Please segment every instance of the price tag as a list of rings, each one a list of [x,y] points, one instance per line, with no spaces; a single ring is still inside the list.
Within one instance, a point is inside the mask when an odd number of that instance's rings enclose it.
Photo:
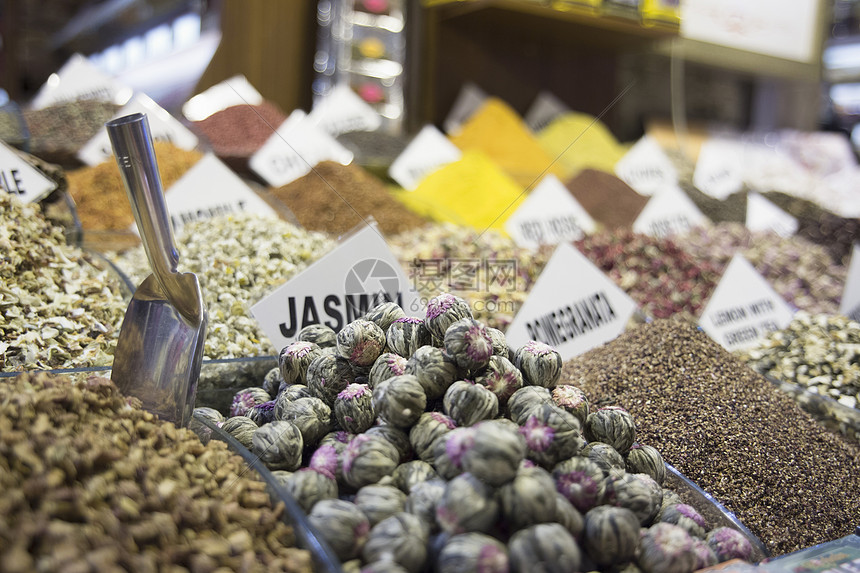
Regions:
[[[448,135],[457,132],[461,127],[477,110],[481,108],[488,96],[483,90],[473,83],[466,83],[461,89],[448,115],[443,123],[443,128]]]
[[[58,187],[56,183],[26,161],[12,148],[0,141],[0,190],[16,197],[24,203],[36,202]]]
[[[343,133],[358,131],[375,131],[382,125],[382,118],[371,106],[355,93],[349,85],[344,82],[335,86],[332,91],[315,105],[308,117],[312,121],[323,130],[335,137]]]
[[[277,213],[229,168],[212,154],[208,153],[190,169],[166,191],[165,198],[174,231],[188,223],[228,214],[244,212],[277,217]]]
[[[747,348],[755,344],[758,339],[770,332],[784,328],[790,323],[793,313],[792,309],[773,289],[745,258],[736,254],[731,260],[700,318],[699,324],[708,335],[727,350],[732,351]]]
[[[557,177],[548,174],[528,196],[514,213],[505,221],[505,229],[519,247],[536,248],[542,245],[554,245],[581,239],[584,235],[594,233],[596,226],[595,222]]]
[[[693,181],[695,187],[704,193],[717,199],[723,200],[732,194],[738,192],[743,188],[744,180],[743,145],[739,142],[712,139],[706,141],[702,144],[694,172]]]
[[[353,160],[353,154],[330,135],[312,123],[302,110],[295,110],[267,141],[251,158],[249,162],[251,169],[273,187],[283,186],[309,173],[313,167],[322,161],[331,160],[347,165]]]
[[[840,313],[848,317],[852,320],[860,322],[860,245],[855,244],[853,248],[852,254],[840,307]]]
[[[709,221],[688,196],[677,185],[660,191],[649,199],[642,211],[633,223],[633,231],[659,238],[663,238],[686,232],[694,227],[707,225]]]
[[[526,114],[524,120],[533,133],[537,133],[550,124],[554,119],[563,114],[571,111],[567,105],[550,92],[542,91],[538,95]]]
[[[154,100],[143,94],[138,94],[113,117],[117,118],[136,113],[146,114],[149,124],[151,136],[154,141],[166,141],[182,149],[189,150],[196,149],[199,139],[180,122],[157,104]],[[102,129],[80,149],[77,155],[82,162],[90,166],[94,166],[110,159],[113,153],[106,127]]]
[[[402,267],[375,227],[364,226],[330,252],[251,307],[251,312],[276,348],[282,348],[294,340],[300,329],[311,324],[324,324],[338,331],[346,324],[362,316],[375,305],[387,301],[395,301],[409,316],[424,317],[424,304],[411,285]]]
[[[434,125],[426,125],[411,141],[391,165],[389,169],[389,174],[400,186],[409,191],[413,191],[426,176],[443,166],[459,160],[462,156],[460,149],[452,143]]]
[[[562,243],[557,248],[506,332],[507,339],[512,348],[520,347],[530,340],[536,340],[555,347],[565,361],[615,338],[624,331],[627,323],[637,308],[636,303],[581,253],[570,244]]]
[[[248,81],[244,75],[236,75],[213,86],[189,99],[182,107],[182,113],[190,121],[201,121],[213,114],[235,105],[261,105],[264,98]]]
[[[29,106],[33,109],[41,109],[54,105],[77,100],[89,99],[112,102],[118,105],[125,105],[133,95],[133,90],[123,85],[112,77],[101,71],[81,54],[74,54],[55,74],[51,74],[45,84],[43,84]]]
[[[797,232],[798,226],[797,219],[784,211],[776,205],[758,193],[748,192],[746,219],[746,227],[752,231],[772,231],[783,237],[789,237]]]
[[[678,173],[656,139],[646,134],[616,163],[614,169],[617,176],[642,195],[651,195],[666,188],[677,186],[678,180]]]

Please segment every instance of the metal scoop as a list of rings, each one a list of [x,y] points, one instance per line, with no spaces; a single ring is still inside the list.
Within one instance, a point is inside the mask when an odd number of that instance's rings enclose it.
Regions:
[[[146,115],[137,113],[109,121],[106,126],[142,241],[153,273],[138,286],[126,311],[116,349],[111,378],[120,390],[141,400],[144,408],[177,425],[186,426],[191,417],[202,360],[208,316],[203,303],[201,290],[196,274],[177,272],[179,256],[175,246]]]

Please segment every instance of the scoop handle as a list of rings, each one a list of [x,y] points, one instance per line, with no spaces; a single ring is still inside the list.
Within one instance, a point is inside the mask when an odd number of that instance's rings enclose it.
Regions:
[[[200,307],[197,300],[180,285],[180,276],[177,272],[179,258],[167,209],[147,116],[141,112],[110,120],[105,124],[144,248],[154,275],[169,300],[185,318],[191,321],[199,321]]]

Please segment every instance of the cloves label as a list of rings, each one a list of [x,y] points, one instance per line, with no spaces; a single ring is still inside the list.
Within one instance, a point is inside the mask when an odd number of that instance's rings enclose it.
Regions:
[[[730,262],[702,314],[698,324],[714,340],[730,351],[740,350],[752,346],[767,333],[785,328],[791,321],[794,311],[774,290],[746,259],[739,255],[735,255]]]
[[[28,163],[11,148],[0,140],[0,190],[17,197],[21,202],[28,203],[37,201],[56,189],[57,184]]]

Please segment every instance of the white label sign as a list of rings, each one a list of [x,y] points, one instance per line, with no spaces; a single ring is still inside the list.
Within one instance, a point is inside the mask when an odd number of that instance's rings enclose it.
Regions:
[[[505,221],[505,229],[518,246],[529,248],[537,248],[542,245],[554,245],[564,242],[574,241],[594,232],[596,227],[595,222],[555,175],[547,175],[535,188],[512,215]]]
[[[113,117],[117,118],[141,112],[147,116],[151,134],[153,141],[164,141],[182,149],[191,150],[197,148],[198,138],[180,122],[157,104],[154,100],[143,94],[138,94]],[[77,155],[80,160],[90,166],[94,166],[110,159],[113,153],[107,131],[104,127],[81,148]]]
[[[263,97],[247,80],[244,75],[237,75],[218,83],[193,97],[182,106],[182,114],[190,121],[200,121],[215,113],[236,105],[260,105],[263,101]]]
[[[346,324],[360,317],[377,304],[390,300],[398,303],[409,316],[424,317],[424,305],[411,285],[402,267],[375,227],[365,226],[301,273],[278,288],[251,308],[251,312],[276,348],[281,348],[294,340],[300,329],[307,325],[321,323],[338,331]]]
[[[700,318],[699,324],[708,335],[727,350],[733,351],[750,347],[759,339],[767,333],[784,328],[791,322],[793,311],[789,304],[784,301],[746,259],[736,254],[731,260]]]
[[[34,98],[30,105],[31,109],[41,109],[54,105],[76,100],[89,99],[112,102],[118,105],[125,105],[132,96],[133,92],[130,88],[124,86],[112,77],[102,72],[85,57],[80,54],[74,54],[60,69],[57,73],[51,75]]]
[[[860,322],[860,245],[855,244],[853,248],[851,260],[840,306],[840,313],[848,317],[852,320]]]
[[[167,190],[165,198],[175,232],[187,223],[211,218],[217,216],[243,212],[277,217],[277,213],[228,167],[209,152]]]
[[[772,231],[783,237],[789,237],[797,232],[798,226],[797,219],[784,211],[760,194],[752,192],[748,194],[746,217],[746,227],[752,231]]]
[[[353,160],[353,154],[330,135],[309,121],[307,116],[302,110],[295,110],[266,142],[251,158],[249,162],[250,168],[273,187],[283,186],[309,173],[313,167],[322,161],[331,160],[347,165]]]
[[[546,91],[542,91],[538,95],[526,114],[524,120],[533,133],[537,133],[546,127],[557,117],[565,113],[570,111],[570,108],[554,95]]]
[[[37,201],[56,189],[57,184],[26,161],[12,148],[0,141],[0,190],[16,197],[24,203],[31,203]]]
[[[382,118],[371,106],[355,93],[349,85],[344,82],[335,86],[332,91],[318,102],[307,117],[326,132],[335,137],[343,133],[359,131],[375,131],[382,125]]]
[[[546,267],[539,277],[528,297],[506,332],[507,339],[512,348],[520,347],[530,340],[540,341],[555,347],[564,361],[613,339],[623,332],[628,321],[636,309],[636,303],[571,244],[563,243],[558,246]]]
[[[642,195],[651,195],[668,187],[676,186],[678,181],[677,172],[670,160],[657,141],[649,135],[645,135],[617,162],[614,168],[616,175]]]
[[[685,232],[695,227],[708,224],[708,220],[685,193],[677,186],[664,189],[651,197],[633,224],[633,231],[659,238],[667,237]]]
[[[717,199],[722,200],[743,189],[744,180],[743,144],[739,142],[712,139],[704,142],[701,147],[693,177],[694,186],[704,193]]]
[[[472,83],[467,83],[461,89],[448,115],[443,123],[443,128],[447,134],[452,134],[458,131],[461,127],[483,104],[488,97],[486,93],[476,85]]]
[[[405,189],[409,191],[414,191],[425,177],[443,166],[457,161],[463,156],[459,148],[455,145],[433,125],[426,125],[412,140],[390,166],[389,173],[392,178]]]

